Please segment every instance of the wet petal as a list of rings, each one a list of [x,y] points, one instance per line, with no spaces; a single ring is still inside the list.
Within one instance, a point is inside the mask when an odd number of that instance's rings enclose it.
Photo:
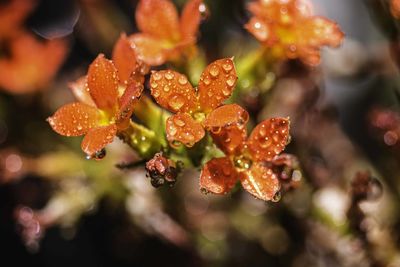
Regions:
[[[173,146],[175,142],[180,142],[186,146],[190,147],[203,138],[205,134],[204,130],[200,123],[196,122],[191,116],[185,113],[179,113],[168,118],[166,124],[167,139]]]
[[[75,102],[63,106],[55,112],[55,114],[47,119],[53,130],[61,135],[68,136],[79,136],[85,134],[92,128],[96,127],[99,123],[101,119],[101,116],[97,108],[81,103]]]
[[[200,188],[205,189],[209,192],[216,194],[225,194],[231,191],[231,190],[235,185],[238,180],[238,174],[235,169],[230,159],[226,157],[224,158],[215,158],[207,162],[203,168],[200,177]]]
[[[195,111],[197,108],[197,100],[194,89],[188,80],[186,76],[177,72],[169,70],[164,70],[162,71],[156,71],[152,73],[150,80],[150,87],[152,95],[159,105],[173,112],[186,112]]]
[[[271,160],[275,156],[281,153],[285,148],[289,140],[289,129],[290,123],[288,118],[272,118],[264,121],[257,125],[252,132],[248,140],[248,145],[254,159],[259,160]]]
[[[163,64],[167,59],[167,52],[170,47],[169,44],[164,42],[164,41],[146,34],[133,34],[130,39],[135,45],[135,50],[137,54],[138,58],[147,64],[153,66],[157,66]]]
[[[141,0],[138,5],[136,9],[136,19],[137,25],[141,32],[152,35],[156,37],[173,41],[178,41],[180,36],[179,31],[180,31],[179,27],[178,14],[176,8],[173,3],[169,0]]]
[[[258,40],[262,42],[266,41],[271,37],[271,33],[268,25],[262,20],[256,17],[254,17],[250,19],[250,20],[244,27]]]
[[[129,126],[128,125],[130,118],[131,117],[134,110],[134,106],[136,102],[140,97],[142,93],[144,88],[140,81],[138,82],[134,80],[130,80],[132,81],[128,84],[124,93],[119,100],[119,112],[117,116],[116,122],[119,129],[124,129]]]
[[[338,47],[342,42],[344,37],[344,33],[340,29],[338,24],[328,19],[318,16],[316,16],[311,19],[307,20],[303,25],[303,29],[302,34],[305,35],[304,38],[308,38],[308,43],[311,45]]]
[[[240,127],[246,124],[249,118],[249,113],[240,106],[236,104],[227,104],[229,105],[224,105],[216,109],[209,113],[204,122],[204,126],[208,129],[226,127],[226,126],[237,125]]]
[[[127,82],[131,74],[135,69],[137,64],[136,59],[136,54],[134,49],[134,45],[127,37],[123,32],[115,45],[113,50],[112,59],[116,68],[117,68],[120,82],[123,83]]]
[[[201,76],[198,88],[199,88],[199,98],[201,107],[204,111],[209,112],[214,109],[221,105],[223,101],[227,99],[231,95],[234,88],[236,84],[237,78],[235,67],[232,59],[228,58],[224,58],[216,61],[207,66],[203,72]]]
[[[205,6],[202,1],[203,0],[191,0],[186,3],[186,4],[182,12],[181,18],[180,21],[180,26],[182,37],[182,39],[196,39],[196,37],[202,17],[200,8],[205,8]]]
[[[96,106],[91,97],[89,91],[87,83],[87,76],[82,76],[74,82],[69,83],[68,85],[75,97],[78,101],[94,107]]]
[[[280,189],[280,184],[276,174],[271,169],[259,162],[254,162],[250,169],[244,172],[240,173],[240,177],[241,183],[244,189],[257,198],[266,201],[273,199]]]
[[[238,128],[235,124],[234,126],[219,128],[215,128],[211,130],[211,135],[216,146],[220,149],[227,155],[237,155],[241,153],[244,144],[247,137],[246,127],[243,126]]]
[[[113,63],[109,60],[105,58],[103,54],[100,54],[93,62],[90,66],[88,72],[88,82],[89,92],[93,100],[100,109],[112,110],[116,107],[117,103],[118,95],[118,84],[117,71]]]
[[[82,149],[87,155],[91,156],[102,149],[108,144],[112,142],[117,132],[117,126],[114,124],[109,124],[111,125],[105,126],[97,127],[90,130],[85,136],[81,144]]]

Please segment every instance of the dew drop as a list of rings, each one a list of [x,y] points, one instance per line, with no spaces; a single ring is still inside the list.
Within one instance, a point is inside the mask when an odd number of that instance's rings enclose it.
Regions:
[[[170,91],[170,87],[167,85],[166,84],[163,88],[163,89],[165,92],[169,92]]]
[[[155,82],[151,82],[150,86],[152,86],[150,87],[154,89],[157,88],[158,84]]]
[[[172,80],[174,78],[174,74],[172,72],[168,71],[167,71],[164,76],[166,76],[164,77],[168,80]]]
[[[228,59],[222,66],[225,72],[228,73],[233,69],[233,67],[230,61]]]
[[[226,82],[226,83],[229,87],[233,87],[236,81],[236,78],[233,76],[229,76]]]
[[[206,86],[210,85],[211,82],[209,78],[205,78],[203,81]]]
[[[169,134],[173,136],[176,135],[177,131],[176,127],[172,125],[169,127],[168,135]]]
[[[185,126],[185,122],[182,120],[176,117],[173,119],[173,120],[175,124],[176,125],[180,127],[181,127]]]
[[[209,72],[211,76],[215,78],[218,77],[219,73],[219,67],[216,65],[212,65],[210,68]]]
[[[281,199],[282,195],[280,191],[278,191],[273,197],[271,200],[273,202],[279,202]]]
[[[181,75],[178,80],[179,84],[184,85],[186,85],[188,82],[187,78],[185,76]]]
[[[225,96],[229,96],[231,92],[229,92],[231,91],[227,89],[229,88],[224,87],[222,90],[223,95]]]
[[[160,73],[159,72],[155,72],[155,74],[154,72],[152,76],[154,80],[159,81],[162,77]]]
[[[156,97],[160,96],[160,92],[158,90],[154,90],[153,92],[153,96]]]
[[[78,131],[80,131],[84,128],[80,125],[78,125],[77,128]]]
[[[169,105],[172,109],[176,111],[180,109],[184,104],[184,100],[181,96],[177,95],[176,95],[172,97],[169,103]]]

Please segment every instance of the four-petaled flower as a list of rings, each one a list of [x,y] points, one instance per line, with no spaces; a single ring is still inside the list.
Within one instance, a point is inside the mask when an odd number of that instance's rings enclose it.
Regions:
[[[135,44],[138,57],[146,63],[153,66],[160,65],[169,60],[175,60],[190,50],[196,42],[198,29],[201,20],[202,14],[207,9],[201,0],[190,0],[185,6],[179,19],[177,10],[173,3],[169,0],[141,0],[138,5],[135,14],[137,26],[142,33],[133,34],[130,38]]]
[[[311,3],[307,0],[288,0],[284,1],[280,0],[261,0],[250,3],[248,7],[253,16],[245,26],[248,31],[265,46],[269,48],[272,55],[277,58],[286,58],[293,59],[298,58],[308,65],[314,66],[320,64],[320,49],[324,46],[336,47],[340,45],[344,36],[338,25],[334,22],[323,17],[313,15]]]
[[[203,168],[200,179],[200,187],[204,190],[217,194],[226,194],[232,189],[238,180],[240,180],[243,188],[257,198],[267,201],[272,200],[278,195],[280,190],[279,173],[275,173],[273,166],[275,161],[280,164],[280,154],[285,148],[289,140],[289,119],[285,118],[272,118],[262,122],[256,126],[248,138],[244,127],[225,127],[218,133],[212,134],[215,143],[226,155],[226,157],[220,158],[215,158],[207,162]]]
[[[118,132],[126,129],[129,125],[129,121],[133,111],[133,106],[142,93],[143,87],[144,73],[141,63],[136,60],[136,56],[134,50],[126,36],[122,35],[115,47],[113,53],[113,61],[108,60],[101,53],[92,63],[89,68],[87,76],[81,78],[76,82],[71,85],[72,91],[80,102],[76,102],[65,105],[58,110],[52,117],[48,118],[49,123],[56,132],[65,136],[78,136],[85,135],[81,145],[82,150],[89,156],[93,156],[104,148],[107,144],[111,143]]]
[[[204,137],[205,133],[204,128],[213,131],[218,131],[223,127],[231,125],[242,125],[246,123],[248,119],[248,113],[237,104],[222,105],[223,101],[227,99],[231,94],[235,86],[237,79],[236,71],[232,59],[227,58],[215,61],[207,66],[201,75],[197,90],[195,90],[189,82],[186,76],[175,71],[167,70],[153,72],[150,79],[150,83],[151,93],[158,104],[176,114],[168,118],[166,124],[167,139],[173,146],[175,142],[179,142],[189,147],[193,146],[197,142]]]
[[[11,39],[8,44],[10,53],[10,57],[5,57],[0,59],[0,87],[5,90],[15,94],[26,93],[45,88],[55,75],[63,62],[67,53],[67,46],[64,40],[39,41],[33,36],[27,33],[20,33],[18,36]]]

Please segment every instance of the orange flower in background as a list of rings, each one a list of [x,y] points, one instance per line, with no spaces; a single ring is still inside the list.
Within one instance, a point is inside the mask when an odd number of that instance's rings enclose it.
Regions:
[[[390,7],[391,14],[394,15],[392,16],[398,19],[400,18],[400,0],[391,0]]]
[[[101,53],[92,63],[89,68],[87,76],[81,78],[76,82],[71,84],[72,91],[80,102],[76,102],[64,105],[51,117],[48,120],[53,130],[62,135],[67,136],[77,136],[86,135],[81,144],[82,150],[90,157],[96,156],[107,144],[111,143],[118,132],[127,128],[133,111],[133,107],[136,101],[141,95],[143,88],[143,79],[142,67],[140,63],[136,61],[136,57],[133,49],[123,34],[114,48],[113,56],[114,62],[107,59]]]
[[[175,60],[192,48],[196,42],[198,29],[202,18],[202,14],[206,12],[206,7],[201,0],[189,0],[183,10],[179,19],[177,10],[173,3],[169,0],[141,0],[138,5],[135,13],[137,26],[141,33],[131,35],[130,38],[135,44],[138,57],[146,63],[153,66],[160,65],[169,60]]]
[[[201,75],[199,84],[196,90],[192,87],[185,75],[170,70],[156,71],[152,73],[150,80],[151,93],[159,105],[176,114],[168,118],[166,124],[167,139],[173,145],[178,142],[190,147],[203,138],[205,134],[204,128],[211,130],[215,130],[230,125],[242,125],[248,121],[248,113],[237,104],[223,105],[221,104],[231,95],[236,83],[237,79],[236,71],[232,59],[227,58],[215,61],[206,67]]]
[[[280,189],[279,174],[275,172],[273,168],[274,162],[281,164],[280,154],[285,148],[289,140],[289,119],[285,118],[273,118],[264,121],[257,125],[248,138],[244,127],[228,127],[223,129],[218,133],[213,133],[213,139],[217,145],[227,156],[223,158],[215,158],[207,162],[201,173],[200,180],[200,187],[205,190],[216,194],[226,194],[233,188],[237,181],[241,181],[243,188],[256,197],[266,201],[274,199]]]
[[[248,7],[253,16],[245,27],[254,37],[271,50],[272,55],[277,58],[299,59],[309,65],[314,66],[320,64],[320,49],[324,46],[337,47],[341,44],[344,34],[336,23],[323,17],[313,15],[311,2],[307,0],[288,0],[284,1],[280,0],[261,0],[250,3]]]
[[[0,4],[0,39],[10,37],[16,34],[20,29],[27,15],[31,12],[35,5],[36,1],[30,0],[12,0],[4,4]]]
[[[67,45],[65,41],[61,40],[40,41],[33,36],[27,33],[23,33],[12,39],[8,42],[10,54],[9,57],[0,58],[0,88],[12,93],[26,93],[45,88],[54,77],[65,59],[67,52]]]

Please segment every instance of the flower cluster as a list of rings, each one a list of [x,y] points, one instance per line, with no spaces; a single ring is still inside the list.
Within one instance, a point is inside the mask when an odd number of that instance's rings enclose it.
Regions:
[[[320,61],[320,49],[324,46],[336,47],[340,45],[344,36],[336,23],[323,17],[313,15],[312,6],[309,0],[288,0],[284,1],[280,0],[258,0],[260,1],[251,2],[248,7],[253,16],[245,27],[252,35],[266,47],[270,49],[271,55],[277,58],[300,59],[305,63],[312,66],[318,65]]]
[[[118,132],[127,129],[133,110],[133,106],[142,93],[144,76],[147,69],[142,63],[136,60],[136,55],[131,44],[124,34],[122,35],[115,46],[113,54],[113,61],[106,59],[103,54],[100,54],[89,67],[87,76],[82,77],[75,82],[71,84],[71,88],[79,102],[70,103],[62,107],[51,117],[48,120],[52,128],[58,133],[65,136],[78,136],[85,135],[81,145],[83,151],[90,157],[94,156],[102,150],[107,144],[111,143]]]
[[[174,184],[183,164],[198,166],[204,161],[200,177],[200,187],[202,191],[226,195],[239,181],[243,188],[255,197],[267,201],[278,201],[281,191],[290,188],[293,184],[289,181],[298,181],[301,176],[298,172],[298,163],[294,156],[282,153],[290,140],[290,118],[270,118],[259,123],[247,137],[249,113],[234,101],[225,103],[233,94],[238,77],[233,57],[215,60],[198,71],[200,78],[197,85],[192,85],[187,75],[169,68],[153,70],[147,83],[148,66],[158,66],[168,61],[182,68],[181,60],[196,48],[195,44],[199,25],[206,8],[201,0],[189,0],[184,7],[180,19],[174,5],[168,0],[140,0],[136,10],[136,21],[140,32],[128,36],[122,34],[114,47],[111,61],[101,53],[89,67],[87,74],[69,86],[79,101],[61,107],[48,120],[55,132],[67,136],[85,136],[80,147],[90,157],[99,158],[104,156],[104,147],[117,136],[130,145],[147,161],[146,169],[153,185]],[[325,45],[336,46],[340,43],[343,35],[336,24],[321,17],[312,16],[311,7],[308,2],[297,0],[282,1],[272,0],[251,3],[249,7],[254,16],[247,25],[247,29],[268,47],[275,58],[298,58],[310,65],[317,65],[320,59],[320,48]],[[157,152],[141,153],[141,141],[158,143]],[[143,93],[146,84],[157,105]],[[196,161],[190,155],[197,154],[201,159]],[[135,114],[135,120],[130,119]]]

